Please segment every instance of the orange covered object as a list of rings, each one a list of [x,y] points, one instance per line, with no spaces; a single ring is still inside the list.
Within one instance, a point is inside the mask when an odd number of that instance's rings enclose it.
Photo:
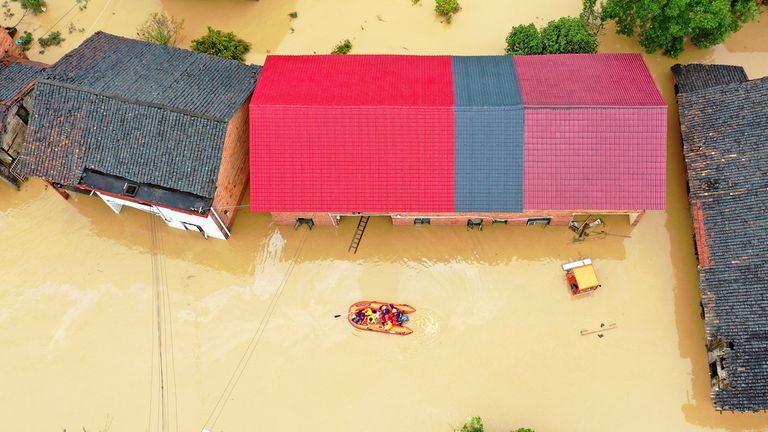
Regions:
[[[410,328],[399,325],[394,325],[386,330],[384,323],[379,322],[371,323],[366,322],[356,323],[351,319],[360,311],[364,311],[369,308],[374,314],[383,306],[388,306],[391,304],[403,314],[412,314],[416,309],[406,304],[397,304],[373,301],[361,301],[350,306],[348,316],[348,320],[351,325],[358,329],[398,335],[407,335],[413,332]]]

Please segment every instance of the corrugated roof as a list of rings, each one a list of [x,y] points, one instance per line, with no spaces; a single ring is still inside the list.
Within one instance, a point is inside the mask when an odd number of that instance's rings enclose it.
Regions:
[[[99,32],[52,66],[38,82],[23,156],[18,170],[26,174],[69,185],[77,185],[85,168],[145,183],[211,198],[214,194],[228,122],[252,91],[260,68],[193,52],[128,39]]]
[[[697,68],[696,75],[675,73],[689,90],[678,95],[681,129],[693,213],[699,215],[697,245],[706,252],[706,260],[700,260],[700,286],[707,338],[712,341],[722,337],[724,343],[722,365],[729,384],[726,388],[713,388],[712,395],[716,409],[750,411],[768,409],[768,288],[768,202],[768,101],[768,77],[747,82],[711,87],[702,84],[727,81],[718,76],[725,68]],[[717,75],[712,77],[702,76],[709,71]],[[737,80],[741,74],[735,70]]]
[[[513,58],[509,56],[452,56],[453,86],[456,107],[498,107],[521,106],[522,100]]]
[[[290,56],[270,55],[266,61],[251,103],[259,106],[276,105],[331,106],[335,107],[352,106],[394,106],[451,107],[453,103],[450,56],[370,55],[332,55]]]
[[[686,64],[688,65],[675,64],[671,69],[675,78],[677,88],[680,94],[724,85],[744,82],[748,80],[747,74],[741,66],[721,65],[699,64]]]
[[[552,55],[518,56],[514,57],[524,105],[529,106],[621,106],[627,107],[662,106],[666,105],[651,75],[640,54],[557,54]]]
[[[656,210],[665,208],[666,174],[666,108],[646,109],[525,109],[525,180],[524,207],[528,210],[568,210],[572,209],[595,210]]]

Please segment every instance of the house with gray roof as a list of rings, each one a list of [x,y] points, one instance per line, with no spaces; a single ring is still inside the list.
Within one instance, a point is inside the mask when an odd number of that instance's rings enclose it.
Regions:
[[[32,104],[32,94],[35,81],[44,69],[45,65],[17,57],[0,57],[0,178],[17,189],[26,178],[16,170],[23,150],[23,146]]]
[[[673,66],[672,70],[675,77],[683,147],[687,169],[690,205],[699,264],[701,304],[704,315],[712,399],[716,409],[734,411],[759,411],[768,409],[768,218],[768,77],[749,80],[743,68],[735,66],[690,64]]]
[[[259,67],[181,49],[143,42],[98,32],[49,68],[38,80],[34,99],[35,109],[32,114],[20,171],[27,175],[41,177],[59,187],[97,195],[116,212],[127,206],[157,214],[170,226],[202,233],[204,237],[227,238],[238,206],[244,193],[248,172],[248,102],[260,71]]]

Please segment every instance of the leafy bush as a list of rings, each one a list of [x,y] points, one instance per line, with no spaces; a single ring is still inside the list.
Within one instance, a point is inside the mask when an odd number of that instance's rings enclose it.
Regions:
[[[192,41],[192,49],[195,51],[242,62],[245,60],[244,56],[250,51],[251,45],[246,41],[239,38],[231,32],[225,33],[208,26],[208,33],[201,37]]]
[[[30,50],[31,46],[31,42],[32,43],[34,39],[32,34],[26,31],[25,31],[23,35],[19,38],[20,43],[19,46],[21,50],[25,52]]]
[[[716,0],[694,1],[671,0],[667,1],[651,0],[607,0],[601,10],[601,19],[615,20],[617,33],[628,36],[638,35],[640,44],[649,54],[661,49],[666,56],[677,57],[684,49],[685,41],[689,39],[697,47],[706,48],[723,42],[734,32],[739,30],[743,24],[758,18],[759,10],[755,0]]]
[[[506,54],[517,55],[528,55],[541,54],[543,50],[541,34],[533,23],[526,25],[520,25],[513,27],[506,40],[507,45],[506,50]]]
[[[40,47],[44,49],[53,46],[57,46],[61,44],[65,39],[61,37],[61,34],[58,30],[49,34],[48,36],[39,38],[38,43]]]
[[[452,15],[460,10],[461,8],[457,0],[436,0],[435,12],[439,15],[446,17],[446,22],[450,23],[452,19]]]
[[[543,53],[547,54],[566,53],[593,53],[597,52],[598,43],[597,34],[589,24],[579,18],[569,17],[563,17],[555,21],[550,21],[546,27],[541,30],[541,37],[543,49]]]
[[[291,12],[287,15],[292,19],[294,19],[298,17],[298,13],[295,11]]]
[[[512,432],[536,432],[533,429],[525,428],[519,428]]]
[[[351,51],[352,47],[352,43],[349,39],[345,39],[336,45],[332,51],[331,54],[347,54]]]
[[[151,13],[144,23],[137,28],[137,37],[142,40],[168,46],[175,46],[177,43],[183,28],[183,20],[179,21],[166,13]]]
[[[483,422],[481,418],[477,416],[474,416],[469,418],[467,422],[465,423],[461,429],[456,429],[455,432],[484,432]]]
[[[45,11],[47,5],[46,4],[45,0],[20,0],[21,7],[32,11],[36,14],[40,13]]]

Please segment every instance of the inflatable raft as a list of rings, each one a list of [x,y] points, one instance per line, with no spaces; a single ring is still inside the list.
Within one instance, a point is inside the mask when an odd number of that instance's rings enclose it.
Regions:
[[[352,319],[359,311],[363,311],[369,308],[375,313],[383,306],[389,306],[391,303],[362,301],[351,305],[349,309],[348,320],[351,325],[358,329],[398,335],[407,335],[413,332],[410,328],[400,325],[394,325],[387,330],[383,324],[378,322],[373,323],[369,323],[365,321],[360,323],[355,323]],[[405,304],[393,304],[395,308],[403,314],[410,314],[416,311],[414,308]]]

